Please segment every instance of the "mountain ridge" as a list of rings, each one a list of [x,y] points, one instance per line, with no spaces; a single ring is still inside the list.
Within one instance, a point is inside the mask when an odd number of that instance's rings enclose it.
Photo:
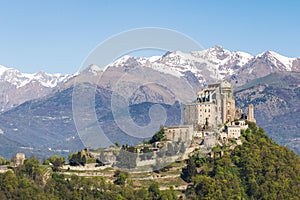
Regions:
[[[130,62],[136,62],[142,65],[148,66],[149,63],[164,64],[170,67],[177,65],[187,66],[189,64],[193,65],[195,62],[200,61],[209,62],[216,65],[221,69],[225,67],[225,65],[234,65],[242,67],[256,59],[266,59],[272,61],[273,66],[277,64],[280,69],[284,71],[300,71],[297,67],[292,68],[300,59],[300,58],[293,58],[284,56],[270,50],[261,53],[256,55],[252,55],[248,53],[240,51],[230,51],[218,45],[199,51],[187,52],[189,53],[178,51],[168,52],[161,56],[143,57],[136,57],[128,55],[123,56],[106,66],[98,66],[94,63],[90,63],[90,66],[86,70],[97,72],[112,66],[117,67],[117,66],[121,67]],[[24,86],[32,81],[40,82],[43,86],[52,88],[57,86],[60,83],[68,81],[72,77],[76,76],[83,71],[80,71],[73,74],[67,74],[55,73],[53,74],[44,72],[28,73],[23,73],[15,69],[6,67],[0,64],[0,80],[9,82],[18,87]],[[188,71],[193,71],[191,67],[186,69],[176,70],[181,72]],[[228,71],[229,75],[231,75],[232,71]],[[153,69],[158,69],[154,65]],[[17,77],[21,80],[16,80]]]
[[[189,53],[183,53],[179,51],[169,52],[162,56],[147,58],[124,56],[112,63],[104,67],[93,64],[81,71],[64,79],[55,87],[45,87],[41,83],[32,81],[19,88],[2,78],[7,68],[1,67],[0,72],[0,109],[2,109],[0,127],[0,137],[6,137],[7,130],[11,130],[10,136],[5,143],[13,146],[13,137],[21,137],[21,141],[15,141],[20,147],[23,143],[27,143],[19,130],[27,130],[28,139],[45,142],[43,134],[40,139],[36,138],[42,132],[41,128],[45,125],[51,131],[45,135],[65,140],[73,137],[76,131],[75,127],[70,125],[70,121],[66,122],[68,127],[64,124],[55,131],[56,125],[60,123],[59,119],[68,120],[72,119],[71,107],[72,103],[71,98],[74,86],[82,84],[89,84],[94,85],[91,91],[96,91],[100,98],[95,98],[99,123],[105,126],[106,130],[113,132],[112,138],[117,138],[117,124],[112,120],[111,105],[107,105],[100,109],[101,105],[96,102],[102,100],[115,93],[121,96],[133,110],[143,108],[155,104],[161,104],[169,109],[179,101],[181,103],[194,101],[194,94],[208,83],[226,79],[235,87],[237,96],[237,105],[245,109],[247,104],[251,102],[256,106],[259,112],[256,113],[260,124],[281,144],[287,144],[291,148],[299,153],[297,141],[292,140],[298,138],[297,126],[286,122],[287,126],[279,121],[287,122],[291,120],[297,123],[292,116],[298,113],[291,100],[283,97],[289,94],[273,82],[262,85],[254,84],[254,88],[250,89],[248,85],[256,81],[267,79],[275,73],[286,75],[300,72],[300,58],[283,58],[271,51],[255,56],[241,52],[232,52],[217,46],[206,50]],[[274,127],[272,120],[286,129],[291,126],[295,127],[288,140],[284,140],[278,131]],[[299,78],[292,79],[280,77],[271,79],[275,81],[282,81],[288,83],[297,82]],[[287,91],[297,96],[298,92],[297,85],[286,89]],[[134,110],[132,117],[138,121],[142,114]],[[47,106],[43,109],[42,104],[36,108],[32,107],[39,101],[44,101]],[[21,127],[12,127],[7,119],[11,120]],[[85,90],[80,90],[83,97],[87,97]],[[54,119],[49,112],[57,113]],[[42,77],[42,73],[36,73],[37,78]],[[247,86],[243,93],[241,86]],[[181,118],[177,112],[175,119]],[[280,115],[280,110],[287,116]],[[37,123],[30,124],[34,119]],[[31,147],[28,145],[23,145],[23,147]],[[23,118],[28,120],[22,122]],[[49,141],[56,139],[52,137]],[[98,91],[98,87],[103,88]],[[65,101],[63,105],[60,101]]]

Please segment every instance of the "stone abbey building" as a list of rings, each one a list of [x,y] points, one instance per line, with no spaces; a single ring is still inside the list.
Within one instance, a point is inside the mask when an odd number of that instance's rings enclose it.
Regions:
[[[235,113],[236,111],[235,106],[235,102],[233,92],[233,90],[228,82],[221,82],[219,83],[209,84],[207,88],[202,90],[197,93],[197,97],[196,102],[190,103],[192,104],[185,105],[184,110],[184,125],[193,125],[195,130],[201,130],[204,126],[208,126],[212,128],[216,128],[218,124],[223,124],[226,122],[233,121],[235,118]]]
[[[252,104],[249,105],[248,112],[248,119],[241,109],[235,107],[235,103],[233,91],[231,84],[225,81],[223,82],[209,84],[208,87],[200,91],[196,95],[196,100],[193,102],[184,106],[184,126],[178,126],[168,127],[164,129],[165,138],[171,141],[176,141],[179,139],[188,138],[188,140],[192,140],[194,138],[201,138],[205,141],[206,138],[215,138],[215,140],[226,140],[230,138],[236,139],[240,137],[241,130],[247,129],[247,125],[245,125],[245,120],[255,122],[254,113],[254,108]]]

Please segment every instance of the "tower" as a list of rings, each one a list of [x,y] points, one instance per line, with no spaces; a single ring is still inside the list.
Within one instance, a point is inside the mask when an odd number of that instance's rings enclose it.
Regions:
[[[254,117],[254,108],[253,104],[249,104],[248,109],[248,121],[256,123],[256,121]]]

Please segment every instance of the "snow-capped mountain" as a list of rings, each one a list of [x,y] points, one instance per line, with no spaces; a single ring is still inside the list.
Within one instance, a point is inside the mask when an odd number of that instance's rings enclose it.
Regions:
[[[268,51],[254,56],[247,53],[238,51],[232,52],[219,46],[215,46],[208,49],[188,53],[179,51],[168,52],[162,56],[154,56],[149,58],[141,57],[123,56],[105,67],[96,65],[94,62],[86,69],[73,75],[53,74],[49,74],[42,72],[31,74],[22,73],[17,70],[0,66],[0,112],[8,109],[26,101],[31,99],[43,97],[61,87],[70,87],[76,81],[97,83],[99,79],[98,75],[106,72],[107,77],[101,77],[102,83],[98,83],[107,88],[112,87],[123,72],[133,71],[141,73],[144,69],[148,69],[144,72],[155,75],[153,71],[160,73],[160,76],[167,75],[186,80],[194,87],[197,88],[202,86],[209,82],[224,80],[228,80],[235,86],[239,86],[252,80],[257,78],[262,77],[274,72],[295,71],[300,71],[300,58],[288,58],[272,51]]]
[[[33,73],[35,74],[22,73],[16,69],[8,68],[5,67],[0,65],[0,81],[2,82],[6,82],[10,83],[18,88],[22,87],[32,82],[37,82],[44,86],[44,87],[53,88],[62,83],[66,82],[71,76],[72,75],[67,75],[56,73],[58,74],[50,74],[43,72]]]
[[[0,112],[5,111],[22,103],[28,100],[39,98],[43,97],[54,91],[72,77],[72,75],[54,74],[50,74],[43,72],[33,73],[35,74],[22,73],[19,71],[11,68],[7,68],[3,66],[0,66]]]
[[[200,51],[185,53],[180,51],[168,52],[162,56],[156,56],[148,58],[125,56],[108,65],[107,68],[116,67],[147,67],[163,73],[172,75],[178,77],[184,77],[188,71],[192,73],[198,78],[200,85],[210,81],[223,80],[228,80],[238,85],[240,85],[252,79],[264,76],[273,72],[288,71],[300,71],[300,58],[288,58],[272,51],[268,51],[254,56],[247,53],[238,51],[232,52],[219,46],[214,46],[214,47]]]
[[[206,50],[195,52],[191,53],[196,57],[200,57],[209,61],[210,62],[215,64],[221,66],[227,65],[231,63],[235,63],[236,65],[241,66],[245,65],[249,60],[253,58],[253,56],[247,53],[243,52],[231,52],[228,50],[224,49],[220,46],[215,46]]]
[[[236,52],[231,52],[219,46],[216,46],[205,50],[191,53],[196,57],[199,57],[206,60],[214,65],[216,65],[219,71],[220,76],[223,78],[229,75],[233,75],[237,69],[241,68],[243,66],[249,62],[253,57],[253,56],[247,53],[238,51]]]
[[[292,71],[299,72],[300,70],[300,59],[298,58],[292,58],[286,57],[272,51],[269,51],[262,53],[255,56],[246,63],[231,76],[227,78],[230,81],[237,84],[238,86],[260,77],[263,77],[272,73],[279,72],[288,72]]]
[[[262,59],[268,61],[270,61],[274,67],[278,67],[277,68],[282,70],[283,71],[291,71],[295,70],[293,67],[293,62],[297,60],[297,58],[289,58],[281,55],[272,51],[268,51],[266,52],[265,52],[256,56],[256,59]]]

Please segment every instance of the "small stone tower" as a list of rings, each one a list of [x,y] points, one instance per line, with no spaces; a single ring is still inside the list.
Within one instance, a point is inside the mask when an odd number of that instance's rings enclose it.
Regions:
[[[24,164],[24,162],[25,158],[26,158],[24,153],[17,153],[12,159],[12,164],[15,166],[19,166]]]
[[[253,104],[249,104],[248,109],[248,121],[256,123],[256,121],[254,117],[254,108]]]

